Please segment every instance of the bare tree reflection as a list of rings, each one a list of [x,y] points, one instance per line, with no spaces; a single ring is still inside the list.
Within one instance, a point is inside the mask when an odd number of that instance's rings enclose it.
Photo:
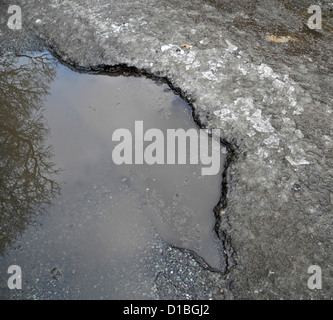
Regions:
[[[37,216],[44,212],[54,196],[60,191],[59,186],[53,179],[57,171],[51,160],[52,156],[52,146],[46,146],[45,142],[49,134],[49,130],[42,115],[42,107],[49,90],[49,86],[56,76],[55,60],[48,55],[43,54],[36,56],[24,56],[16,57],[6,56],[0,57],[0,254],[4,254],[7,247],[24,231],[27,226],[35,223]]]

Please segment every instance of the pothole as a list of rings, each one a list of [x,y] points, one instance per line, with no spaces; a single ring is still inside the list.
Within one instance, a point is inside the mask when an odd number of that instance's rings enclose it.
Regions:
[[[24,89],[24,79],[15,93],[18,97],[11,102],[13,116],[18,118],[17,125],[23,124],[18,120],[26,113],[30,120],[13,134],[24,136],[25,140],[33,139],[29,134],[29,127],[36,126],[35,135],[41,135],[40,142],[53,147],[52,160],[61,171],[56,175],[52,173],[53,164],[49,169],[53,184],[61,186],[61,194],[53,200],[53,194],[36,204],[35,211],[52,199],[52,205],[47,209],[48,214],[36,220],[43,226],[37,230],[22,223],[30,219],[27,211],[16,217],[15,223],[27,229],[18,241],[20,249],[7,251],[8,255],[0,259],[3,266],[15,260],[32,278],[34,274],[53,276],[52,270],[59,270],[59,281],[66,281],[70,283],[87,297],[94,296],[94,291],[109,298],[142,298],[143,291],[148,297],[156,277],[156,270],[151,270],[151,261],[160,259],[159,255],[163,254],[163,242],[179,248],[189,249],[205,260],[211,268],[220,269],[223,260],[221,244],[214,232],[215,219],[213,211],[221,196],[222,173],[226,151],[219,143],[219,170],[213,175],[202,175],[203,164],[168,164],[167,139],[163,147],[149,154],[155,156],[163,149],[164,164],[146,164],[146,149],[153,143],[144,140],[138,152],[138,133],[141,129],[143,136],[151,129],[158,129],[165,139],[170,129],[195,130],[200,137],[199,130],[192,117],[191,108],[164,83],[157,83],[145,77],[86,74],[78,73],[56,63],[48,54],[45,60],[36,57],[32,59],[27,57],[15,60],[8,75],[15,73],[15,68],[29,66],[35,88],[31,88],[31,81]],[[120,141],[113,141],[112,137],[118,129],[126,130],[130,136],[133,164],[115,164],[113,151]],[[1,220],[10,219],[10,212],[5,210],[7,199],[1,199]],[[135,163],[136,154],[141,152],[144,159],[142,164]],[[4,235],[11,227],[8,222],[1,231]],[[27,166],[36,165],[32,154]],[[42,165],[46,161],[41,154],[38,164]],[[14,177],[24,182],[27,177],[23,175]],[[22,195],[29,199],[33,199],[33,189],[29,195]],[[26,106],[35,106],[36,110],[26,110]],[[3,161],[1,170],[5,173],[7,168]],[[17,159],[11,158],[12,162],[21,160],[19,154]],[[38,111],[40,102],[45,110]],[[29,96],[25,90],[36,92]],[[10,95],[11,85],[5,95]],[[1,179],[3,184],[13,185]],[[177,149],[176,158],[182,151]],[[54,80],[50,73],[57,74]],[[44,118],[35,118],[37,113]],[[1,81],[7,81],[4,74]],[[44,128],[49,128],[49,136]],[[16,230],[19,235],[24,230]]]

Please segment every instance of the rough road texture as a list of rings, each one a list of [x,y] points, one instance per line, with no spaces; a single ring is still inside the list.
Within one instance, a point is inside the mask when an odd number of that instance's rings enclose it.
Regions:
[[[4,17],[8,6],[2,4],[1,48],[32,49],[40,45],[28,35],[35,34],[64,61],[77,67],[126,64],[156,75],[168,78],[174,87],[179,87],[192,104],[198,121],[202,126],[221,129],[225,140],[234,151],[231,163],[226,171],[228,187],[226,212],[221,216],[220,235],[224,242],[227,266],[225,277],[232,279],[229,286],[235,298],[266,299],[286,299],[333,298],[333,258],[332,254],[333,236],[333,108],[332,83],[333,47],[332,6],[323,1],[323,29],[319,31],[309,30],[306,24],[310,14],[306,12],[312,1],[230,1],[206,0],[181,1],[145,0],[130,1],[90,0],[71,1],[51,0],[29,1],[17,0],[16,4],[21,5],[24,23],[22,31],[9,31],[5,28]],[[307,287],[308,269],[312,264],[322,267],[323,290],[311,290]],[[290,37],[287,42],[268,41],[267,35]]]

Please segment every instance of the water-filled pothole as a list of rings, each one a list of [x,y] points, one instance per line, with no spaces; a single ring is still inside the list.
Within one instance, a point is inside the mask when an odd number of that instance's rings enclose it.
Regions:
[[[36,127],[35,135],[42,135],[40,143],[53,146],[53,160],[62,171],[51,177],[63,190],[48,209],[49,214],[38,220],[43,224],[41,229],[28,228],[19,241],[19,250],[9,250],[8,255],[0,260],[2,265],[19,264],[31,278],[36,271],[40,278],[45,270],[51,270],[52,277],[59,280],[63,277],[81,291],[85,297],[95,297],[91,292],[98,290],[109,298],[142,298],[132,284],[140,281],[142,294],[142,283],[146,283],[148,293],[154,282],[154,272],[146,273],[151,259],[158,259],[158,253],[152,253],[159,245],[160,239],[177,247],[193,250],[211,266],[218,269],[221,262],[221,248],[213,231],[215,221],[213,210],[220,197],[224,152],[221,148],[220,170],[217,174],[201,176],[202,165],[178,164],[130,164],[116,165],[111,154],[118,142],[112,141],[112,134],[119,128],[128,129],[135,138],[135,122],[142,121],[144,132],[154,127],[166,134],[168,129],[198,129],[192,118],[190,107],[170,90],[167,84],[155,82],[144,77],[97,75],[76,73],[65,67],[37,59],[23,58],[15,61],[8,75],[12,75],[14,69],[31,64],[35,64],[30,72],[35,81],[33,89],[23,81],[17,92],[19,106],[12,103],[11,108],[18,108],[16,125],[21,126],[20,118],[27,112],[30,120],[13,134],[22,135],[27,132],[25,139],[34,139],[28,133],[32,125]],[[37,107],[39,102],[30,99],[43,99],[48,91],[42,114],[46,121],[35,117],[36,110],[25,110],[25,104]],[[31,159],[27,160],[28,166],[36,164],[35,154],[31,154]],[[42,154],[37,161],[42,166],[47,156]],[[50,133],[46,142],[47,131],[37,132],[45,125]],[[11,219],[9,210],[4,216],[2,211],[1,219]],[[37,93],[31,97],[24,90],[33,90]],[[50,76],[50,72],[57,73],[55,81]],[[16,179],[27,180],[24,174]],[[19,215],[15,224],[21,224]],[[6,199],[1,199],[4,209]],[[33,191],[27,199],[33,198]],[[9,85],[7,95],[11,95]],[[6,229],[2,228],[1,232],[6,233]],[[6,171],[5,165],[0,169]]]

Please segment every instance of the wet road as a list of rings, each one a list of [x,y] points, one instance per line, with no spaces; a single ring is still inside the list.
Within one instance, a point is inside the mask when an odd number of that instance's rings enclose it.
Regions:
[[[332,241],[333,146],[332,131],[332,11],[328,1],[321,2],[323,22],[321,30],[310,30],[307,26],[309,1],[202,1],[113,1],[99,1],[98,6],[92,1],[86,0],[79,3],[60,1],[41,1],[37,10],[35,4],[19,1],[25,14],[24,29],[16,33],[6,29],[4,18],[2,22],[2,49],[22,50],[49,47],[63,60],[78,68],[125,64],[166,78],[192,102],[196,120],[202,127],[220,128],[232,156],[229,168],[225,173],[228,183],[224,191],[227,201],[227,210],[221,221],[219,233],[227,256],[228,271],[224,276],[226,290],[230,289],[234,298],[269,299],[289,298],[300,299],[332,298]],[[308,288],[308,268],[312,265],[322,266],[323,288],[315,291]],[[160,298],[179,297],[175,286],[169,288],[167,278],[156,279],[161,285]],[[205,283],[197,292],[219,282],[207,271]],[[36,40],[33,35],[37,35],[44,40]],[[184,265],[180,257],[177,266]]]

